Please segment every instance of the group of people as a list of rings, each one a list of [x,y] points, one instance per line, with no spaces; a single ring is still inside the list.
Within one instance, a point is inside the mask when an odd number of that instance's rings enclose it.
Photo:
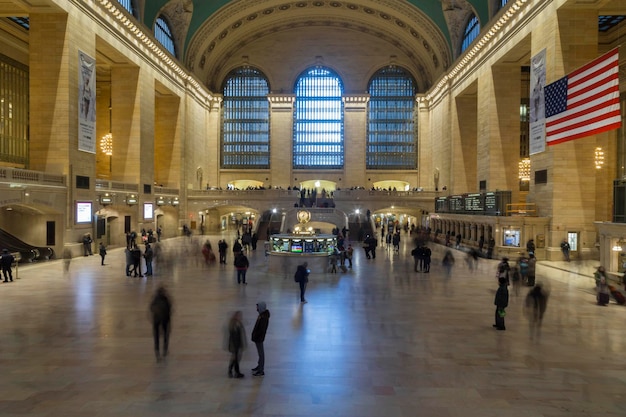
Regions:
[[[160,362],[168,356],[169,350],[169,340],[171,329],[171,319],[173,311],[173,304],[172,297],[162,284],[157,289],[151,301],[149,308],[152,320],[154,347],[156,361]],[[243,322],[243,315],[241,311],[237,311],[232,314],[225,328],[224,341],[224,347],[230,354],[228,369],[228,377],[233,378],[243,378],[244,374],[240,371],[240,362],[247,345],[247,337]],[[258,315],[251,336],[251,340],[256,346],[258,357],[257,366],[252,369],[252,376],[264,377],[265,362],[264,343],[269,324],[270,313],[265,302],[261,301],[256,304]],[[161,337],[163,341],[161,346]]]
[[[125,249],[126,264],[126,268],[125,272],[127,277],[133,276],[134,277],[143,277],[144,275],[141,270],[141,259],[144,259],[146,267],[145,276],[153,276],[153,269],[152,264],[154,257],[154,251],[152,247],[149,243],[146,243],[144,252],[142,253],[140,248],[136,245],[134,245]]]

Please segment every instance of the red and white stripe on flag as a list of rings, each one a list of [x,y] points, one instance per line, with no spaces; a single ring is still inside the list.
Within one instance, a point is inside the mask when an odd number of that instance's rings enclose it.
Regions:
[[[546,141],[549,146],[615,129],[621,127],[620,103],[619,98],[619,64],[618,49],[616,48],[607,53],[552,84],[546,86]]]

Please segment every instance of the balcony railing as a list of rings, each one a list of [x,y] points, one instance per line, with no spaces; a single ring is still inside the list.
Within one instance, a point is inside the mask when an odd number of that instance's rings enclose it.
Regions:
[[[46,173],[42,172],[8,167],[2,167],[0,170],[0,182],[5,182],[25,184],[36,184],[46,186],[53,186],[66,187],[66,176]]]

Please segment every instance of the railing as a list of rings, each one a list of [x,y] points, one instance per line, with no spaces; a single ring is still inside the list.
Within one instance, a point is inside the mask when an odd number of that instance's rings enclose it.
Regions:
[[[96,190],[99,191],[107,190],[110,191],[117,191],[138,192],[139,187],[137,183],[124,183],[120,182],[96,179],[95,186]]]
[[[155,186],[154,189],[154,194],[173,195],[179,195],[179,191],[181,191],[177,188],[171,188],[160,186]]]
[[[526,216],[535,217],[538,215],[535,203],[512,203],[506,205],[506,216]]]
[[[11,182],[33,184],[52,186],[57,186],[66,187],[66,176],[46,173],[37,171],[27,170],[15,168],[2,167],[0,170],[0,182]]]

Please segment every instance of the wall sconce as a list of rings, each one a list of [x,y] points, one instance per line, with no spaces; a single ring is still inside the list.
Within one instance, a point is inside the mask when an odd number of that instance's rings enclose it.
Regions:
[[[156,201],[157,206],[161,206],[165,204],[166,204],[166,202],[164,198],[162,197],[158,197]]]
[[[113,137],[111,133],[108,133],[102,137],[100,141],[100,147],[103,153],[108,156],[112,156],[113,154]]]
[[[138,201],[136,196],[134,195],[129,195],[131,196],[127,197],[126,202],[128,205],[136,205]]]
[[[626,243],[623,238],[620,238],[612,248],[612,251],[617,252],[622,252],[624,244],[625,243]]]
[[[173,199],[171,203],[173,206],[177,206],[179,205],[179,201],[178,197],[177,197]]]
[[[595,150],[595,168],[597,169],[601,169],[604,163],[604,152],[602,148],[600,147],[596,147]]]
[[[101,204],[106,206],[107,205],[112,204],[112,197],[107,193],[100,197],[100,202]]]

